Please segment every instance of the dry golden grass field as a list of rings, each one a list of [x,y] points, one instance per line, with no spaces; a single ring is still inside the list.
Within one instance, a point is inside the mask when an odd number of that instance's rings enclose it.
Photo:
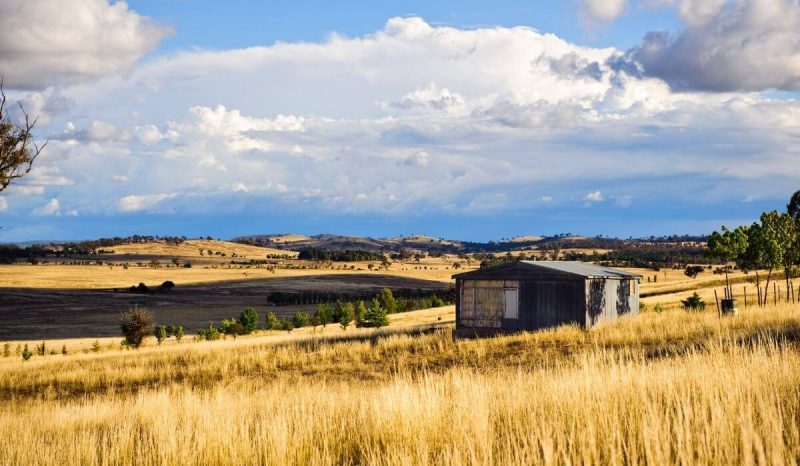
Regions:
[[[225,341],[152,346],[135,350],[34,357],[26,363],[17,357],[0,358],[0,447],[5,465],[63,464],[691,464],[796,464],[800,456],[800,309],[791,305],[743,311],[739,316],[719,319],[716,313],[652,312],[586,331],[572,327],[480,340],[453,340],[447,330],[421,334],[404,332],[402,326],[386,331],[352,330],[336,334],[264,335]],[[436,312],[422,311],[414,322],[438,322]]]

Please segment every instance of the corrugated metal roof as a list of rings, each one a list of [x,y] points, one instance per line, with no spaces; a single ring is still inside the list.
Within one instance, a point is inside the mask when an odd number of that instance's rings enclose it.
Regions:
[[[587,277],[635,278],[642,275],[627,272],[620,270],[579,261],[520,261],[524,263],[531,265]]]

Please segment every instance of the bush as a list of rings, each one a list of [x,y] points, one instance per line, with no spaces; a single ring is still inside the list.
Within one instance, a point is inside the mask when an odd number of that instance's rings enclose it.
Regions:
[[[294,324],[292,320],[284,319],[280,319],[280,329],[285,331],[290,332],[295,328]]]
[[[9,343],[5,343],[3,346],[3,357],[10,357],[10,345]]]
[[[158,345],[159,345],[168,337],[167,333],[167,329],[165,325],[160,325],[156,327],[155,333],[154,333],[157,340]]]
[[[215,340],[219,340],[222,336],[218,329],[212,324],[214,323],[209,323],[208,328],[202,328],[198,330],[198,334],[199,338],[209,341]]]
[[[278,317],[272,312],[268,312],[266,315],[265,329],[270,330],[283,330],[282,323]]]
[[[684,272],[686,276],[691,278],[694,279],[701,273],[706,269],[702,266],[687,266]]]
[[[660,303],[659,303],[654,306],[654,312],[659,313],[663,312],[665,310],[662,304]]]
[[[101,348],[101,346],[98,340],[95,340],[91,347],[91,350],[96,353],[100,352]]]
[[[179,326],[175,326],[175,328],[173,332],[173,334],[178,342],[182,341],[182,339],[184,336],[184,328],[185,327],[177,325]]]
[[[68,353],[68,351],[66,345],[63,345],[62,347],[61,354],[63,355],[67,355]]]
[[[435,294],[430,298],[431,303],[431,307],[435,307],[433,308],[445,306],[445,302]]]
[[[28,344],[26,344],[25,343],[24,348],[21,353],[22,358],[26,361],[30,359],[32,355],[28,347]]]
[[[246,334],[244,326],[240,323],[235,321],[230,324],[226,330],[225,335],[232,335],[235,340],[237,335]]]
[[[681,301],[683,305],[685,310],[690,311],[704,311],[706,304],[696,291],[693,295],[684,300]]]
[[[239,315],[238,323],[242,326],[243,330],[243,334],[249,334],[256,330],[258,325],[259,317],[257,312],[253,307],[248,307]]]
[[[299,328],[303,327],[308,326],[309,320],[308,315],[304,313],[297,311],[294,315],[291,322],[294,328]]]
[[[164,291],[171,291],[174,287],[175,289],[175,285],[173,281],[168,280],[163,282],[160,286],[161,290]]]
[[[387,311],[381,305],[379,299],[373,299],[371,306],[365,311],[363,320],[360,322],[360,326],[365,327],[382,327],[388,325]]]
[[[123,334],[128,344],[135,348],[140,347],[145,337],[152,335],[154,331],[154,323],[153,314],[144,308],[135,306],[128,311],[122,313],[120,320],[120,326]]]

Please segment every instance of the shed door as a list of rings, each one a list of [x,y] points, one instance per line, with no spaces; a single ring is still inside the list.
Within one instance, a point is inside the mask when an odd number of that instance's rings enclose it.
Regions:
[[[505,300],[505,306],[504,319],[518,319],[518,288],[507,288],[504,290]]]

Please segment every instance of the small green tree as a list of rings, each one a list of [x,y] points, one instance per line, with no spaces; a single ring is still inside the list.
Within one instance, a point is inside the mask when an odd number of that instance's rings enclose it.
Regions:
[[[732,296],[733,292],[730,284],[728,272],[728,265],[731,260],[737,261],[744,256],[748,246],[748,239],[747,230],[742,227],[738,227],[732,231],[723,225],[721,233],[714,231],[709,238],[706,253],[708,257],[723,260],[726,282],[726,296]]]
[[[354,307],[352,303],[347,303],[342,306],[341,311],[338,322],[345,332],[349,324],[353,321],[354,315]]]
[[[32,355],[28,347],[28,344],[25,344],[23,349],[21,353],[22,358],[26,361],[30,359]]]
[[[388,288],[384,288],[381,292],[378,298],[379,303],[382,308],[389,314],[397,312],[397,302],[393,294],[392,290]]]
[[[360,326],[365,327],[382,327],[389,324],[386,310],[381,305],[379,299],[373,299],[370,307],[366,311],[364,315],[364,319],[360,322]]]
[[[272,312],[268,312],[266,315],[265,329],[270,330],[282,330],[283,328],[282,324],[279,318]]]
[[[365,305],[364,301],[358,301],[355,306],[354,311],[354,321],[358,324],[364,320],[367,309],[366,305]]]
[[[280,329],[284,330],[290,333],[295,327],[293,320],[285,319],[281,319],[280,322]]]
[[[681,301],[683,305],[685,310],[692,311],[704,311],[706,304],[696,291],[691,296],[686,299]]]
[[[309,319],[307,314],[297,311],[294,315],[291,322],[294,328],[299,328],[303,327],[308,326]]]
[[[176,339],[176,341],[181,342],[184,336],[184,327],[179,325],[174,327],[176,328],[175,329],[173,333]]]
[[[167,337],[167,329],[165,325],[157,325],[156,329],[154,334],[157,340],[157,344],[160,345]]]
[[[332,311],[330,305],[324,304],[318,304],[314,316],[321,326],[322,325],[324,329],[328,323],[331,323],[332,319]]]
[[[239,318],[239,322],[242,326],[245,334],[249,334],[256,330],[258,326],[259,317],[257,312],[253,307],[248,307],[240,314]]]

